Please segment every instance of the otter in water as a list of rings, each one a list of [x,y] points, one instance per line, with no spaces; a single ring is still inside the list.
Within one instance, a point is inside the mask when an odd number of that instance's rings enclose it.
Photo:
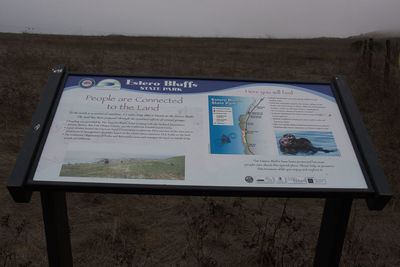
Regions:
[[[319,151],[320,151],[327,153],[336,151],[334,150],[328,150],[318,147],[314,147],[313,145],[308,139],[304,138],[296,138],[293,134],[287,133],[289,134],[284,134],[282,138],[279,140],[280,148],[281,151],[286,154],[290,154],[294,155],[298,153],[299,152],[307,153],[311,152],[313,154]]]

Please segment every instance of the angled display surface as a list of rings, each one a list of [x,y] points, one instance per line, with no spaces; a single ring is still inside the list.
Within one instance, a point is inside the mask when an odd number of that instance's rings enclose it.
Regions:
[[[29,202],[32,191],[40,191],[50,266],[72,265],[72,259],[65,192],[73,191],[84,192],[235,196],[322,197],[326,199],[314,264],[315,266],[338,265],[345,235],[353,198],[366,198],[369,209],[382,210],[391,197],[392,193],[347,85],[342,77],[334,77],[331,83],[277,82],[215,79],[73,74],[67,73],[63,67],[54,67],[7,185],[15,202]]]
[[[132,77],[85,75],[68,75],[59,102],[33,177],[32,184],[50,182],[143,185],[260,188],[258,189],[278,188],[368,190],[369,188],[358,160],[330,84],[296,83],[280,83],[197,79]]]

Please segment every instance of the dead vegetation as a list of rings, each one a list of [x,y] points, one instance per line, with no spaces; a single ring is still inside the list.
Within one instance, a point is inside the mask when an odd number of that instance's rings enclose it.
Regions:
[[[334,75],[345,75],[394,192],[394,197],[383,212],[369,212],[363,200],[354,201],[342,259],[342,266],[400,266],[399,230],[400,208],[398,203],[400,187],[397,177],[399,172],[400,123],[398,106],[400,90],[399,85],[400,69],[392,67],[390,90],[384,90],[384,49],[373,51],[371,69],[367,68],[356,40],[336,39],[292,40],[165,38],[133,38],[120,36],[98,37],[54,36],[21,34],[0,34],[0,161],[0,177],[2,184],[6,184],[32,115],[45,85],[50,67],[60,64],[66,64],[71,71],[105,73],[215,77],[252,78],[271,80],[317,80],[328,81]],[[289,199],[190,197],[82,194],[68,193],[68,200],[73,254],[75,266],[311,266],[323,207],[323,199]],[[39,195],[35,193],[30,204],[15,204],[4,187],[0,190],[0,266],[43,266],[47,264],[45,243]],[[384,48],[384,40],[376,41]]]

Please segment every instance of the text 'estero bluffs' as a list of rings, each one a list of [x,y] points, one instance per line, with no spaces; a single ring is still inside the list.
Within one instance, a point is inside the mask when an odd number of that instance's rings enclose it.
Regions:
[[[139,89],[145,91],[169,91],[182,92],[184,87],[185,88],[194,88],[198,87],[198,84],[192,81],[184,81],[166,80],[162,82],[154,81],[149,81],[137,80],[129,79],[125,82],[127,86],[139,86]]]

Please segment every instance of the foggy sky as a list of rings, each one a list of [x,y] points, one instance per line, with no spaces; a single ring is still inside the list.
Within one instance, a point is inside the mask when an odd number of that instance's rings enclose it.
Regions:
[[[122,34],[140,36],[174,36],[213,37],[251,37],[296,38],[330,36],[328,37],[345,37],[378,30],[390,30],[400,32],[400,0],[113,0],[63,0],[0,0],[0,32],[13,32],[52,33],[87,35]]]

